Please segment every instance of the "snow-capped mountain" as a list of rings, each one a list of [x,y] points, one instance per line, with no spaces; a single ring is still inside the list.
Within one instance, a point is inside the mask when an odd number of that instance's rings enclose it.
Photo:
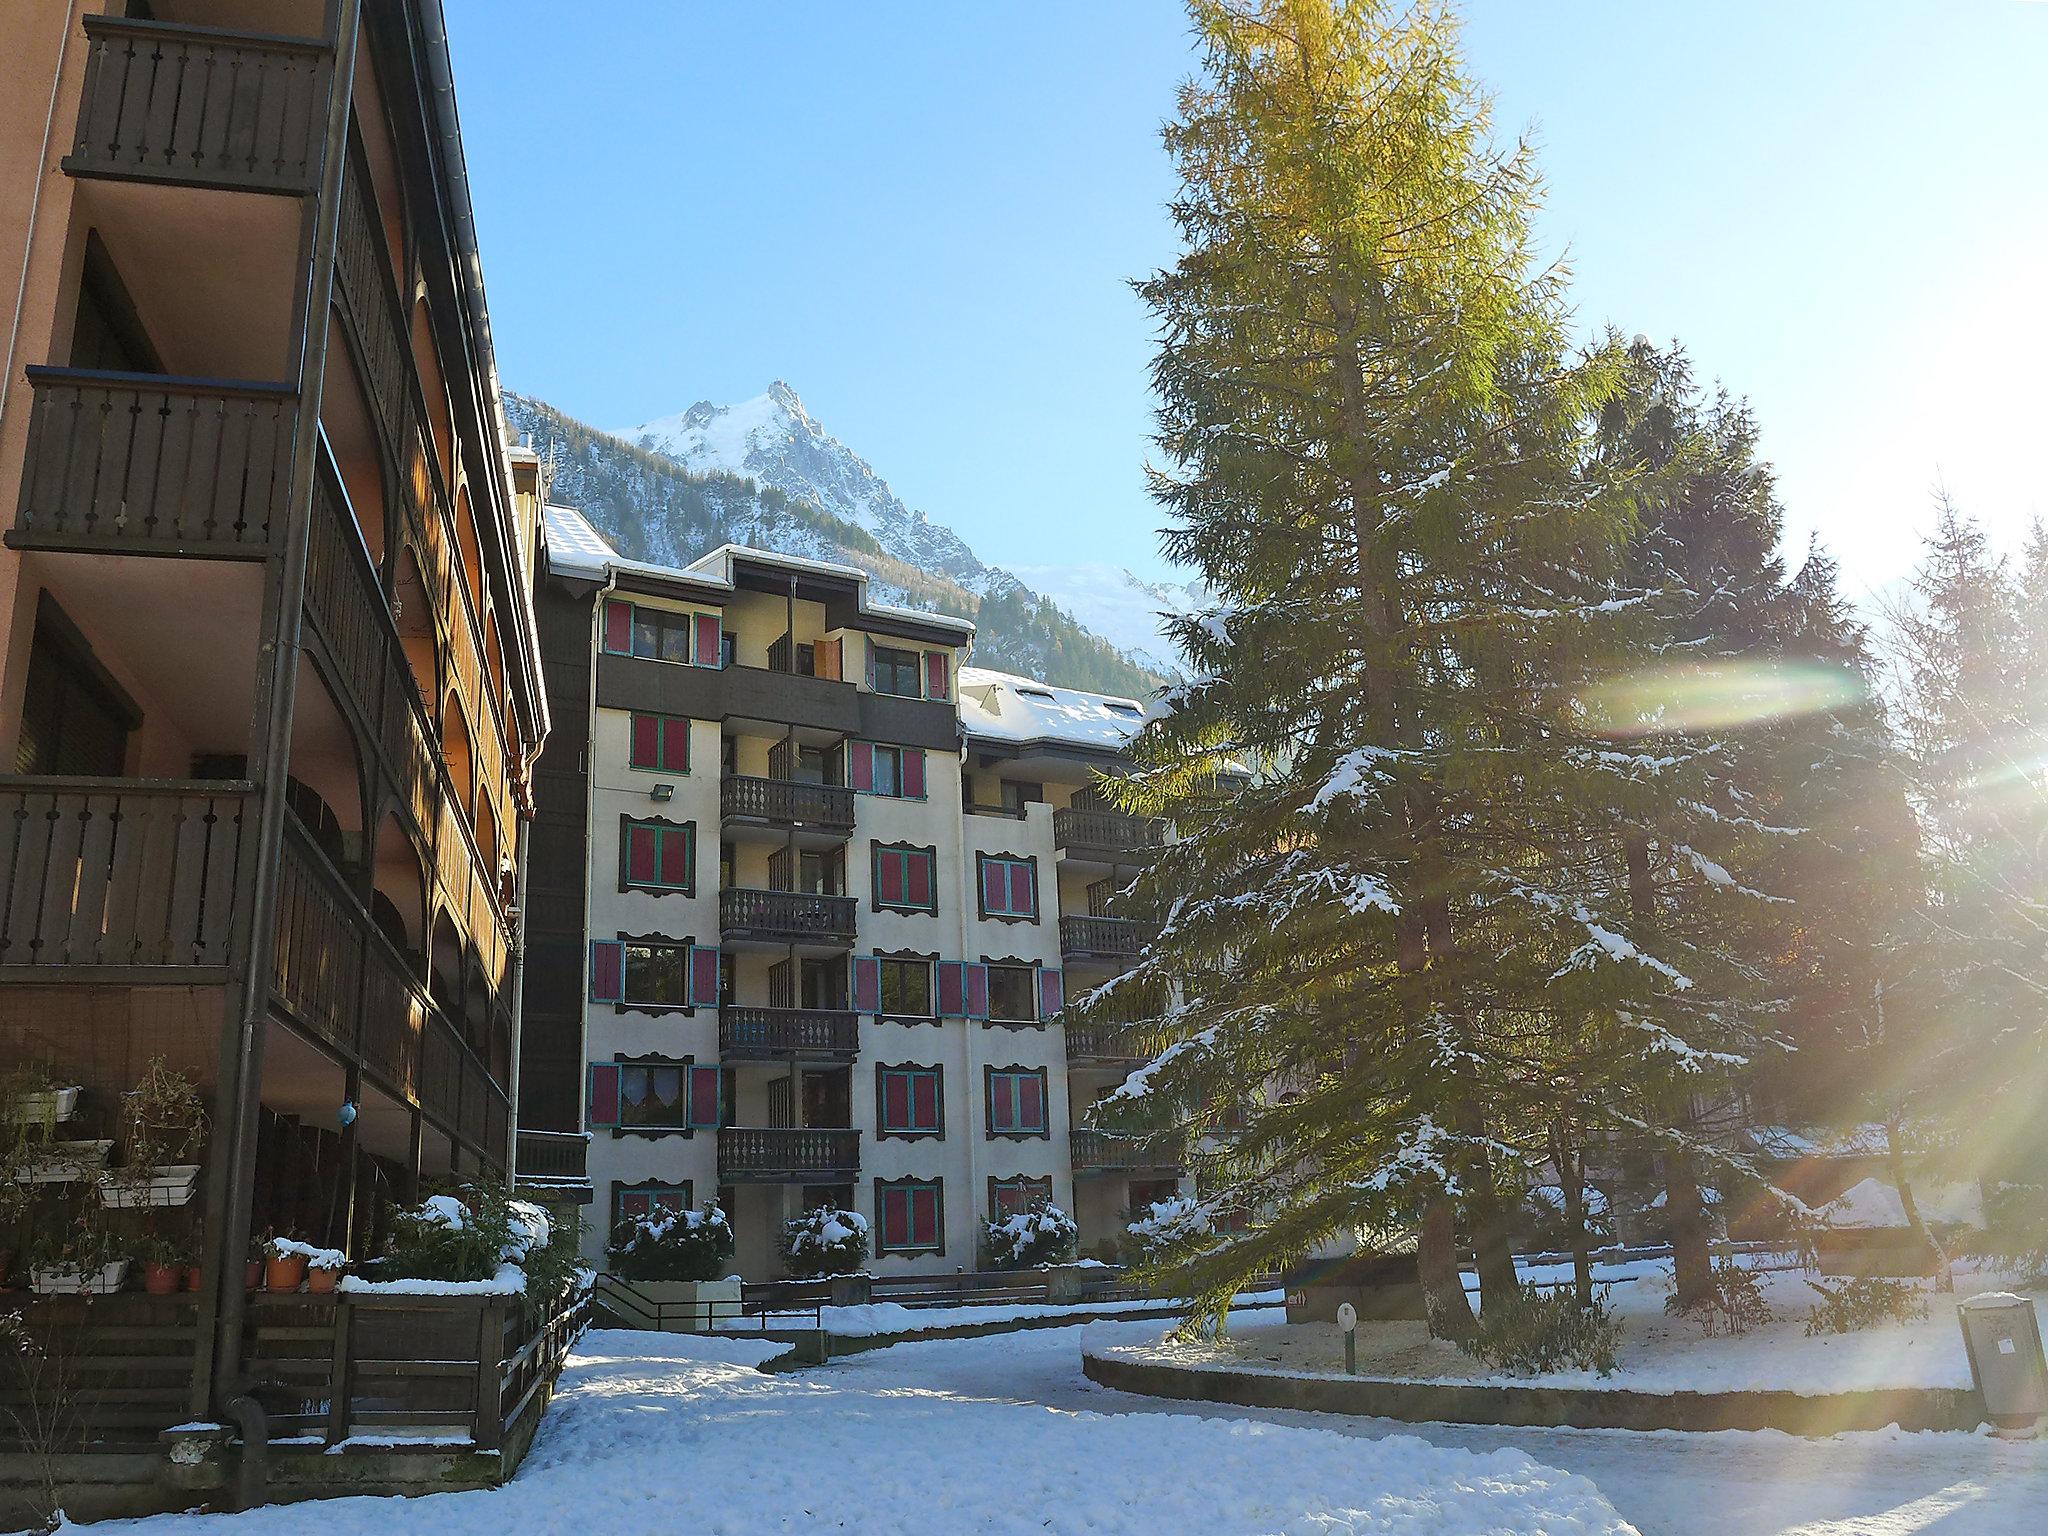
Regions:
[[[1195,611],[1209,604],[1202,583],[1147,583],[1128,569],[1104,563],[1083,563],[1016,565],[1008,570],[1028,587],[1049,598],[1081,625],[1099,635],[1139,665],[1165,676],[1178,672],[1181,664],[1162,627],[1166,615]]]

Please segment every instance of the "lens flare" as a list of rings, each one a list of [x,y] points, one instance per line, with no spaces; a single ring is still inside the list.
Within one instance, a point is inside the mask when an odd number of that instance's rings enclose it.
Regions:
[[[1609,735],[1624,737],[1680,731],[1729,730],[1853,706],[1866,698],[1868,686],[1854,670],[1814,660],[1688,662],[1621,674],[1592,686],[1580,698],[1589,719]]]

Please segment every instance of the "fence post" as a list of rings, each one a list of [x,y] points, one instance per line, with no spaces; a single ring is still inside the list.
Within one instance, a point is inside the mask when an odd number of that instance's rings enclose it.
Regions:
[[[348,1438],[351,1431],[352,1369],[352,1333],[353,1305],[346,1292],[336,1295],[332,1310],[333,1338],[329,1384],[330,1398],[328,1412],[326,1439],[330,1446]]]
[[[478,1450],[494,1450],[500,1446],[503,1425],[502,1412],[503,1302],[497,1297],[482,1298],[479,1314],[477,1345],[478,1360],[472,1441]]]

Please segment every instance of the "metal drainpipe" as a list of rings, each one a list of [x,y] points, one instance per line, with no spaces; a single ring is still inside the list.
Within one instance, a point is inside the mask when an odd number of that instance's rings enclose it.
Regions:
[[[523,1033],[523,995],[526,923],[526,901],[531,831],[534,817],[525,817],[526,827],[520,839],[516,863],[515,896],[518,914],[515,926],[511,991],[512,1038],[508,1090],[510,1100],[509,1133],[510,1145],[507,1149],[507,1188],[516,1190],[519,1111]],[[535,755],[525,767],[531,794]]]
[[[247,1301],[231,1246],[252,1220],[253,1172],[269,1002],[269,966],[266,939],[274,927],[285,827],[285,797],[304,609],[304,595],[324,372],[327,316],[332,300],[335,243],[360,14],[357,0],[340,0],[337,8],[327,133],[301,339],[299,411],[293,450],[293,495],[288,511],[274,646],[269,661],[269,709],[264,732],[257,849],[269,857],[257,870],[253,889],[239,1028],[229,1016],[222,1049],[223,1091],[228,1063],[235,1062],[235,1083],[229,1122],[219,1171],[209,1182],[210,1209],[220,1213],[213,1271],[215,1365],[210,1397],[224,1405],[244,1394],[240,1344]]]

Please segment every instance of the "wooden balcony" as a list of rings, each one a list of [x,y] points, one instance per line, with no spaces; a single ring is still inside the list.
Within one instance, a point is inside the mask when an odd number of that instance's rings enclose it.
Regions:
[[[193,984],[225,981],[234,962],[231,946],[246,885],[238,876],[246,840],[256,836],[255,787],[241,781],[172,781],[9,776],[0,779],[0,973],[17,979],[152,980]]]
[[[1132,816],[1104,810],[1066,808],[1053,811],[1054,845],[1061,857],[1088,862],[1141,863],[1165,844],[1165,823],[1156,819]]]
[[[515,1154],[515,1179],[518,1190],[524,1194],[588,1205],[595,1197],[587,1169],[588,1135],[580,1132],[561,1132],[519,1128],[516,1133]]]
[[[745,822],[771,826],[825,829],[851,834],[855,817],[853,790],[845,787],[761,777],[729,775],[721,783],[721,812],[724,823]]]
[[[718,1130],[718,1171],[721,1182],[844,1183],[858,1174],[860,1163],[859,1131],[850,1129],[725,1127]]]
[[[798,1060],[828,1062],[851,1062],[859,1052],[857,1016],[851,1012],[773,1007],[725,1006],[719,1010],[721,1056],[727,1060]]]
[[[1092,916],[1062,916],[1059,921],[1062,958],[1118,961],[1136,959],[1158,933],[1156,925],[1120,918]]]
[[[1147,1057],[1146,1053],[1133,1043],[1129,1028],[1113,1025],[1067,1023],[1064,1028],[1068,1064],[1128,1069]]]
[[[315,191],[326,119],[331,52],[322,41],[89,14],[84,20],[88,52],[76,137],[62,167],[72,175],[304,196]]]
[[[1133,1171],[1174,1172],[1184,1164],[1184,1143],[1178,1135],[1169,1134],[1141,1137],[1122,1136],[1096,1130],[1076,1128],[1070,1132],[1069,1143],[1071,1163],[1076,1174]]]
[[[856,903],[853,897],[729,887],[720,892],[720,931],[727,942],[793,943],[842,947],[852,944],[856,922]]]
[[[280,385],[32,366],[26,372],[34,393],[17,517],[5,540],[13,548],[247,559],[266,558],[284,519],[297,410],[296,395]]]

